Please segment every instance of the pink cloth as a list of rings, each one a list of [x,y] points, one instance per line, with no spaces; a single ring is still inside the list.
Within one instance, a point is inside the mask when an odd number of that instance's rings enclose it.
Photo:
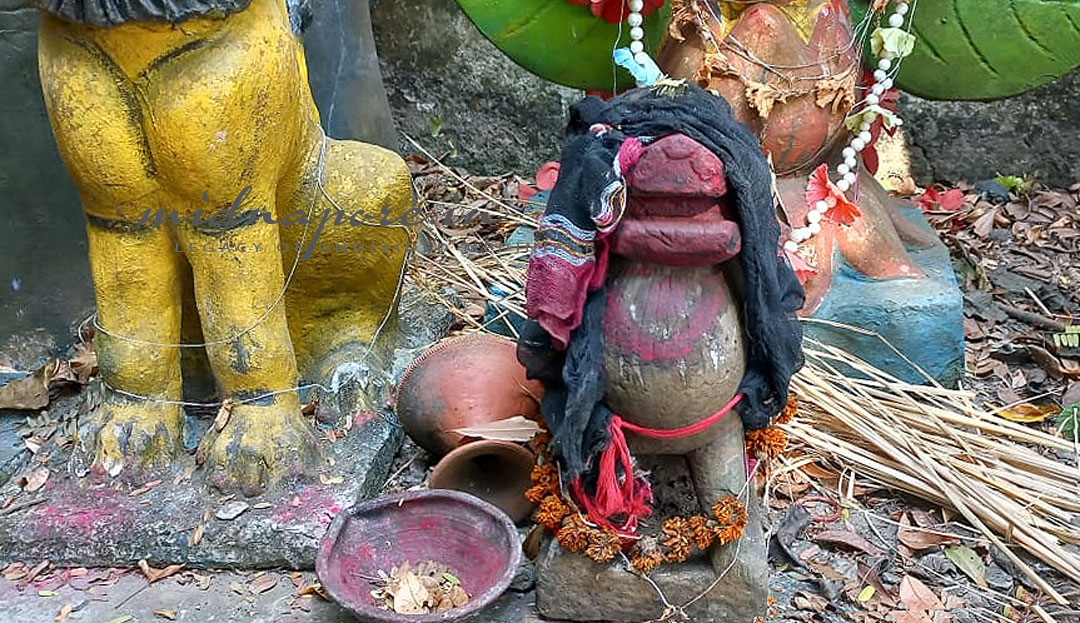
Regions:
[[[581,265],[574,265],[554,255],[547,255],[532,258],[528,266],[526,288],[526,312],[529,318],[536,320],[551,337],[557,349],[564,350],[568,347],[571,333],[582,321],[585,300],[588,292],[595,290],[603,285],[608,267],[608,256],[609,244],[605,236],[596,238],[594,257],[586,260]]]

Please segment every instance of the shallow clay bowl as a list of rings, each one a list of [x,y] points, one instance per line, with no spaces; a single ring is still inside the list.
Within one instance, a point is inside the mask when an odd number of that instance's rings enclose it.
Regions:
[[[316,559],[316,572],[324,588],[337,603],[363,621],[371,623],[430,623],[463,620],[479,612],[507,589],[521,560],[521,549],[518,534],[509,517],[493,506],[465,493],[446,490],[424,490],[391,495],[362,503],[338,515],[323,538]],[[445,564],[459,579],[471,598],[465,605],[445,612],[420,615],[404,615],[380,608],[369,593],[377,587],[366,578],[378,577],[379,570],[386,572],[408,560],[412,565],[429,560]]]

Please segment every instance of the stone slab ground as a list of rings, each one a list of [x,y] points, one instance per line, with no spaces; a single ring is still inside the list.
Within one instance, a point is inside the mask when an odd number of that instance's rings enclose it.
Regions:
[[[336,513],[379,492],[403,435],[395,420],[372,415],[367,421],[357,421],[348,436],[334,443],[323,440],[325,463],[320,471],[320,480],[278,493],[254,498],[223,496],[210,489],[194,469],[194,457],[184,456],[173,475],[165,477],[160,484],[142,493],[140,483],[123,484],[77,479],[67,471],[67,458],[58,450],[49,465],[52,474],[43,488],[33,494],[20,493],[15,478],[0,490],[0,500],[14,494],[21,510],[0,515],[0,561],[47,560],[61,566],[133,566],[144,558],[159,566],[181,563],[196,567],[311,568],[318,542]]]
[[[208,587],[203,589],[193,580],[183,584],[174,576],[151,585],[138,573],[128,573],[107,589],[107,594],[97,597],[69,586],[63,586],[42,596],[32,587],[21,590],[15,582],[0,580],[0,621],[7,623],[51,623],[66,605],[74,609],[65,620],[69,623],[103,623],[132,616],[126,623],[162,623],[171,620],[153,611],[168,611],[180,623],[356,623],[356,619],[335,604],[316,597],[298,599],[295,595],[295,587],[288,574],[267,572],[271,579],[264,583],[273,587],[261,593],[253,591],[252,573],[221,572],[213,574]],[[532,623],[540,621],[533,613],[533,593],[510,590],[477,616],[470,623]],[[303,582],[314,582],[314,573],[303,574]]]
[[[137,481],[132,478],[77,477],[67,450],[49,442],[30,459],[14,429],[26,413],[7,411],[0,419],[0,500],[14,500],[0,514],[0,563],[47,560],[61,567],[134,567],[142,558],[159,567],[177,563],[200,568],[312,569],[318,543],[337,512],[381,493],[404,435],[393,413],[377,405],[375,411],[352,408],[351,381],[345,381],[336,396],[324,396],[321,404],[335,405],[333,413],[337,427],[333,431],[317,430],[322,458],[317,477],[301,483],[288,483],[262,496],[251,498],[221,494],[208,485],[192,454],[180,456],[170,472]],[[448,333],[450,315],[440,307],[433,306],[419,290],[406,287],[402,297],[396,340],[388,347],[393,354],[384,373],[390,383],[419,352]],[[22,475],[42,465],[51,471],[45,485],[33,492],[23,491],[18,478],[2,478],[17,472]],[[206,429],[210,420],[188,414],[189,429]],[[63,408],[76,410],[89,391],[66,400]],[[201,432],[195,430],[191,440],[192,450]],[[54,404],[49,408],[57,413],[62,405]]]

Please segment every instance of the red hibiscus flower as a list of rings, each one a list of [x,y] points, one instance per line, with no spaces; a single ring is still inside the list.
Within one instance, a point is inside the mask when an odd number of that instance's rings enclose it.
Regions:
[[[536,185],[532,186],[525,183],[520,184],[518,193],[518,197],[521,201],[528,202],[537,192],[547,190],[553,189],[557,181],[560,169],[560,162],[549,161],[541,165],[537,171],[536,176]]]
[[[844,194],[828,177],[828,164],[821,164],[810,177],[805,195],[808,207],[813,208],[816,203],[823,200],[830,204],[830,208],[825,214],[825,218],[840,225],[850,225],[854,223],[855,219],[861,216],[861,212],[857,206],[849,201]]]
[[[922,196],[915,201],[921,208],[924,212],[927,211],[942,210],[952,212],[958,211],[964,204],[964,193],[958,189],[950,189],[943,193],[939,192],[936,187],[928,187]]]
[[[573,4],[589,6],[594,16],[601,17],[612,24],[625,20],[630,11],[629,6],[629,0],[566,0]],[[644,4],[641,14],[647,15],[664,5],[664,0],[644,0]]]

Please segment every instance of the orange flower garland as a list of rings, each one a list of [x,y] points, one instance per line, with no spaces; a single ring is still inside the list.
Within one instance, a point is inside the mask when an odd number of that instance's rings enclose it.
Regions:
[[[559,545],[567,551],[584,554],[599,563],[610,563],[625,547],[618,534],[613,530],[589,525],[581,514],[561,497],[558,471],[550,448],[551,437],[546,431],[538,434],[532,441],[538,461],[531,474],[532,486],[524,493],[527,500],[539,505],[533,519],[549,533],[553,533]],[[704,551],[717,544],[724,545],[741,538],[748,520],[748,514],[744,505],[735,496],[727,495],[714,505],[712,518],[701,515],[686,518],[675,516],[664,521],[659,534],[643,536],[629,547],[627,552],[632,565],[641,572],[648,572],[665,563],[681,563],[689,558],[694,548]]]
[[[783,452],[787,445],[787,437],[780,429],[773,427],[747,431],[745,436],[746,452],[749,457],[756,458],[760,460],[777,458]]]

